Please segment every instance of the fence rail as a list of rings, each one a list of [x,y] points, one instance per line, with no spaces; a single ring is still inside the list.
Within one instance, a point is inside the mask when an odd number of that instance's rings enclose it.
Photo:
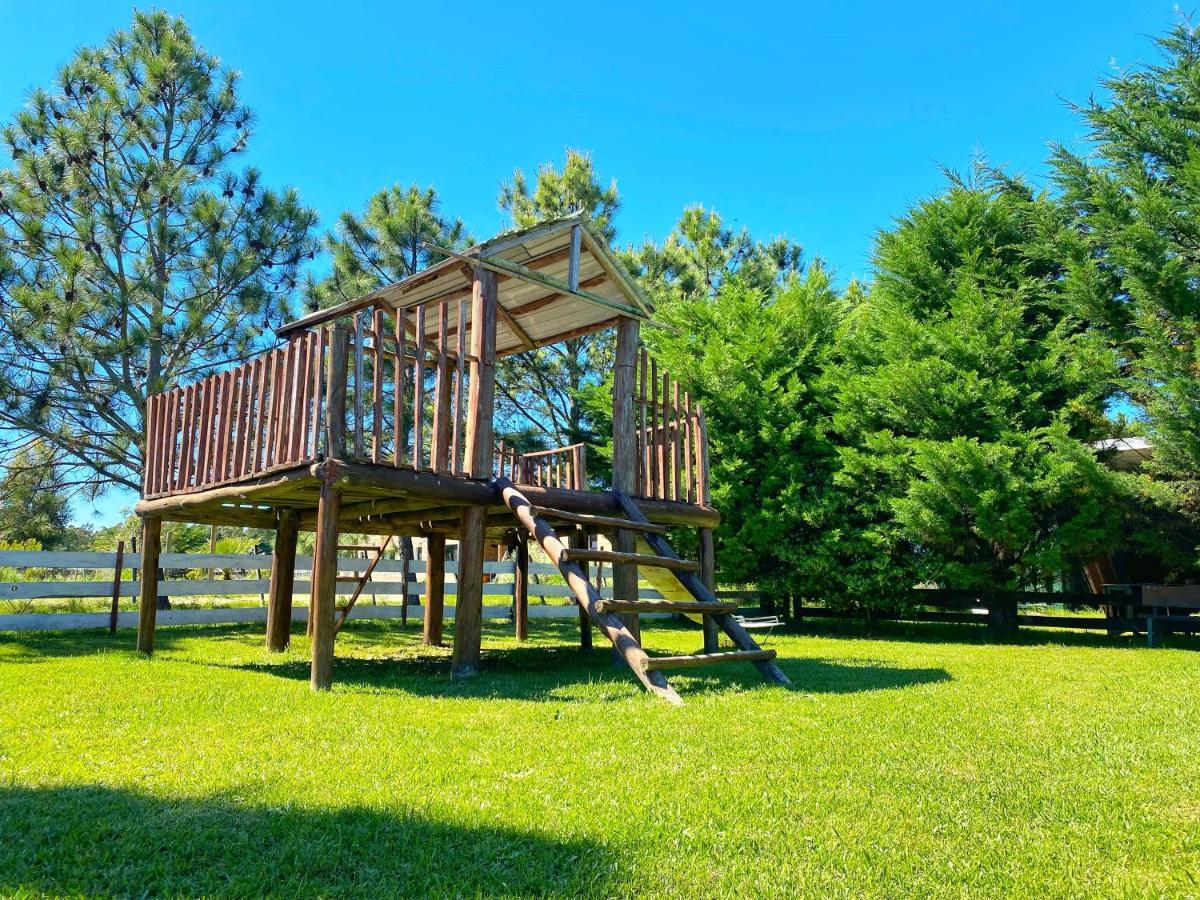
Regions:
[[[136,597],[139,585],[134,579],[116,577],[117,553],[98,552],[0,551],[0,567],[81,572],[114,571],[110,579],[0,581],[0,601],[111,599],[115,593],[122,598]],[[159,581],[159,595],[169,597],[245,598],[267,593],[269,578],[216,578],[194,579],[168,577]],[[364,597],[405,598],[409,601],[407,614],[420,616],[422,607],[411,603],[424,595],[425,560],[410,560],[407,565],[412,578],[407,585],[396,576],[403,576],[404,562],[386,558],[375,565],[375,576],[364,592]],[[270,556],[249,554],[190,554],[168,553],[159,557],[165,573],[196,570],[268,571],[271,564]],[[103,627],[110,623],[110,612],[0,613],[0,631]],[[159,611],[159,624],[220,623],[264,620],[265,606],[170,610]],[[515,585],[495,578],[515,575],[515,561],[484,562],[484,573],[493,579],[483,585],[483,596],[506,604],[485,606],[485,618],[508,618]],[[567,618],[578,616],[569,586],[559,583],[542,583],[530,580],[529,597],[553,602],[548,606],[530,606],[532,617]],[[402,604],[381,606],[359,603],[352,617],[400,617],[406,614]],[[528,569],[531,578],[561,578],[556,566],[532,562]],[[371,563],[367,558],[347,557],[338,560],[338,571],[361,572]],[[445,564],[447,598],[455,597],[457,564],[451,560]],[[124,569],[136,573],[142,563],[138,553],[125,553],[121,561]],[[296,573],[312,573],[312,557],[297,556]],[[295,579],[294,595],[307,595],[311,586],[307,577]],[[136,624],[136,612],[121,612],[117,618],[118,626]],[[660,593],[650,588],[639,588],[639,599],[661,599]],[[593,569],[607,584],[611,579],[611,566],[598,566]],[[307,607],[296,606],[298,621],[307,616]],[[600,595],[612,599],[611,587],[601,587]],[[447,615],[452,615],[453,605],[447,607]]]

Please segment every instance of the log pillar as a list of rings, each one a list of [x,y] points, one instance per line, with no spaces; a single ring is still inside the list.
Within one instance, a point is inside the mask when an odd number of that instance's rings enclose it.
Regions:
[[[298,513],[295,509],[283,508],[278,514],[269,588],[266,635],[267,650],[281,652],[289,646],[292,618],[295,564],[298,535]]]
[[[321,488],[317,516],[310,601],[311,659],[310,683],[313,690],[327,690],[331,687],[335,630],[335,610],[340,516],[343,493],[337,485],[340,473],[339,460],[346,456],[346,395],[349,355],[349,335],[346,326],[338,324],[331,331],[326,387],[327,458],[321,469]]]
[[[159,573],[159,559],[161,551],[161,527],[162,521],[160,517],[149,516],[143,519],[143,530],[141,576],[139,599],[139,614],[137,638],[137,650],[147,654],[153,653],[156,620]]]
[[[443,637],[446,537],[443,532],[431,532],[426,535],[427,553],[424,608],[423,643],[429,646],[441,646]]]
[[[486,479],[492,476],[496,325],[497,309],[497,278],[494,272],[477,267],[475,271],[470,314],[470,354],[469,388],[465,443],[465,459],[471,479]],[[456,678],[470,677],[478,672],[480,663],[484,546],[487,511],[486,505],[466,506],[462,513],[459,536],[459,552],[454,636],[451,675]]]
[[[579,616],[580,646],[581,651],[591,651],[593,646],[592,622],[586,610],[581,605],[578,612]],[[590,543],[588,531],[582,527],[577,527],[574,545],[579,548],[587,549]],[[588,562],[581,560],[578,564],[584,577],[585,581],[590,581],[590,571]]]
[[[333,471],[326,474],[321,489],[318,511],[312,590],[310,604],[310,617],[312,621],[312,639],[310,683],[313,690],[327,690],[331,687],[334,649],[336,586],[338,558],[339,526],[342,492],[331,483],[337,468],[330,466]]]
[[[705,528],[698,529],[699,547],[700,579],[709,590],[715,592],[715,555],[713,529]],[[704,653],[711,653],[719,652],[719,628],[713,616],[702,616]]]
[[[528,637],[529,539],[523,532],[516,535],[515,550],[514,607],[515,636],[518,641],[525,641]]]
[[[638,319],[623,317],[618,320],[616,342],[613,390],[613,437],[612,480],[613,490],[631,496],[636,492],[637,467],[636,412],[634,405],[635,377],[640,327]],[[612,583],[614,600],[637,600],[638,571],[635,565],[614,563]],[[618,528],[613,535],[613,549],[623,552],[635,552],[635,532]],[[626,614],[621,617],[629,631],[640,643],[640,622],[637,614]]]

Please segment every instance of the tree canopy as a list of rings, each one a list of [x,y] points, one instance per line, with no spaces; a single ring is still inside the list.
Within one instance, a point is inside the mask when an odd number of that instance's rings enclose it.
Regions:
[[[1121,489],[1116,475],[1102,466],[1087,442],[1109,432],[1104,410],[1113,385],[1114,357],[1069,309],[1059,265],[1044,252],[1044,240],[1060,226],[1059,208],[1018,181],[981,170],[970,183],[954,179],[944,193],[917,205],[879,238],[875,252],[876,280],[848,323],[835,419],[842,465],[836,482],[856,499],[859,536],[846,547],[874,546],[881,552],[847,554],[845,595],[865,598],[887,587],[882,576],[894,571],[893,592],[913,586],[912,577],[960,588],[1015,589],[1040,583],[1117,543]],[[911,560],[911,566],[894,567],[897,556]]]
[[[116,31],[100,46],[83,48],[62,68],[53,87],[34,90],[25,109],[0,134],[13,163],[0,171],[0,397],[0,453],[11,453],[33,435],[55,448],[62,484],[100,491],[113,484],[139,490],[146,396],[255,353],[269,337],[268,326],[285,318],[299,266],[316,249],[309,233],[316,219],[293,190],[270,191],[257,170],[233,166],[252,135],[252,113],[237,100],[238,75],[196,43],[183,20],[158,12],[136,12],[130,29]]]

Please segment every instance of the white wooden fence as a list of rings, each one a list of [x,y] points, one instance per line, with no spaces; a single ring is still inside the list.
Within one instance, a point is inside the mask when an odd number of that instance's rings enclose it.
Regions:
[[[53,570],[64,574],[59,579],[0,582],[0,600],[19,601],[46,599],[112,599],[114,591],[123,599],[137,597],[139,584],[127,574],[140,568],[140,554],[126,552],[123,557],[124,576],[117,584],[115,552],[0,551],[0,567]],[[270,571],[271,556],[247,554],[189,554],[163,553],[159,561],[167,577],[159,582],[158,595],[168,597],[248,598],[266,595],[269,578],[234,577],[193,579],[176,577],[182,570]],[[401,560],[384,559],[377,564],[371,581],[351,613],[351,618],[420,618],[424,612],[419,603],[424,591],[425,561],[409,561],[408,608],[406,612],[399,602],[386,602],[405,594]],[[530,618],[574,618],[578,613],[570,592],[552,565],[530,563]],[[48,630],[108,627],[111,612],[0,613],[0,631]],[[266,604],[254,606],[159,610],[156,620],[158,625],[235,623],[266,621]],[[512,614],[514,561],[484,563],[484,573],[509,579],[484,583],[484,618],[510,618]],[[294,595],[308,597],[312,557],[297,556]],[[350,573],[364,570],[370,561],[355,557],[339,558],[339,572]],[[456,595],[456,562],[447,561],[445,592],[448,602]],[[118,613],[117,627],[134,627],[137,621],[136,610]],[[600,595],[611,598],[611,573],[606,566],[599,572],[605,585]],[[73,574],[111,572],[106,579],[70,579]],[[298,604],[293,607],[294,620],[306,621],[309,608]],[[660,593],[643,585],[639,590],[640,599],[659,599]],[[445,617],[454,617],[454,605],[447,603]],[[559,583],[540,583],[549,576]]]

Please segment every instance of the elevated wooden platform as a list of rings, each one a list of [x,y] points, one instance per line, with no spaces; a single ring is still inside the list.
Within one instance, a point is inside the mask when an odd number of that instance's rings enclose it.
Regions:
[[[464,507],[486,507],[489,530],[493,536],[516,526],[516,521],[490,480],[393,468],[389,466],[331,460],[292,468],[229,485],[140,501],[134,508],[138,515],[166,520],[275,529],[280,509],[296,511],[300,530],[315,531],[322,485],[329,479],[343,492],[338,525],[342,533],[420,535],[435,531],[457,534]],[[521,491],[538,505],[578,515],[592,531],[611,532],[621,520],[619,506],[611,493],[520,484]],[[640,499],[638,504],[652,524],[713,529],[720,521],[718,510],[706,505],[666,500]]]

